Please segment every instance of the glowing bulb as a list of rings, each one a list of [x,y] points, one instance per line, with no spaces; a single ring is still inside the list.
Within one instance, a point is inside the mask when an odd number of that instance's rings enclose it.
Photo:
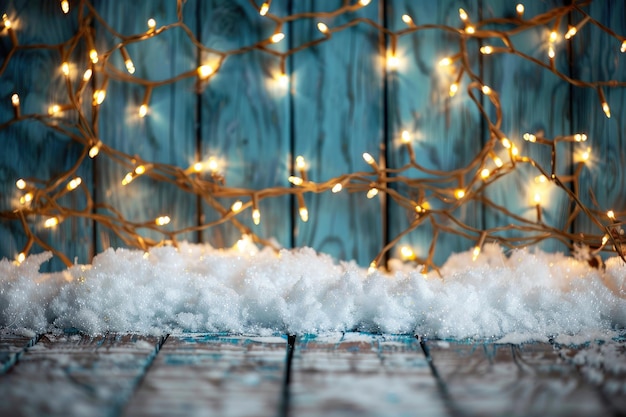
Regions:
[[[624,40],[621,45],[620,51],[623,53],[626,52],[626,40]]]
[[[304,180],[302,178],[294,176],[289,176],[288,181],[294,185],[299,186],[303,184],[304,182]]]
[[[60,1],[61,8],[64,14],[68,14],[70,10],[70,5],[68,0],[61,0],[61,3]]]
[[[611,115],[610,108],[607,102],[606,101],[602,103],[602,108],[607,118],[611,118]]]
[[[192,165],[192,170],[197,173],[202,171],[204,168],[204,166],[202,162],[197,162]]]
[[[89,157],[93,159],[94,158],[99,154],[99,146],[97,145],[95,145],[91,147],[89,151]]]
[[[488,55],[492,53],[493,53],[493,47],[491,46],[484,46],[480,48],[480,52],[483,54]]]
[[[135,73],[135,67],[133,61],[129,58],[125,60],[125,65],[128,72],[128,73],[133,74]]]
[[[138,165],[134,170],[135,174],[140,175],[144,174],[146,171],[146,167],[143,165]]]
[[[211,173],[215,173],[219,172],[219,161],[214,157],[210,157],[207,164],[208,166],[208,168]]]
[[[472,253],[472,260],[475,261],[477,259],[481,252],[481,250],[480,246],[475,246]]]
[[[147,27],[148,25],[149,30],[154,30],[156,27],[156,20],[154,18],[150,18],[147,22]]]
[[[556,55],[554,47],[551,45],[550,44],[548,51],[548,55],[550,59],[553,59],[555,56]]]
[[[398,68],[399,66],[399,58],[394,54],[389,54],[387,60],[387,64],[389,68],[390,69],[394,70]]]
[[[308,220],[308,211],[306,207],[302,207],[299,209],[299,213],[300,217],[303,222],[307,222]]]
[[[129,184],[133,181],[134,177],[133,176],[130,172],[126,174],[122,181],[122,185],[124,186]]]
[[[94,104],[98,105],[102,104],[106,97],[106,91],[104,90],[99,90],[101,89],[97,90],[93,93]]]
[[[25,180],[20,178],[16,182],[16,187],[21,190],[23,190],[26,188],[27,184]]]
[[[24,205],[29,203],[31,202],[33,198],[33,194],[30,192],[29,192],[24,195],[25,196],[20,197],[20,204]]]
[[[365,154],[364,152],[362,156],[366,163],[370,164],[368,165],[373,165],[376,163],[374,159],[370,154],[366,152]]]
[[[401,139],[402,143],[407,144],[409,144],[411,141],[411,136],[409,132],[407,130],[403,130],[401,134]]]
[[[95,49],[91,49],[89,52],[89,56],[91,60],[94,64],[98,62],[98,60],[99,60],[97,51]]]
[[[169,224],[171,220],[169,216],[159,216],[161,217],[157,217],[155,220],[156,225],[161,226]]]
[[[9,19],[7,14],[3,14],[2,18],[3,20],[4,27],[7,29],[11,29],[12,27],[12,23],[10,19]]]
[[[587,148],[581,155],[581,159],[585,162],[589,160],[590,156],[591,149],[589,148]]]
[[[259,225],[260,223],[260,219],[261,217],[259,209],[254,208],[252,212],[252,216],[253,222],[255,225]]]
[[[493,158],[494,164],[499,168],[501,168],[503,165],[503,161],[497,156]]]
[[[51,105],[48,109],[48,114],[53,116],[58,114],[61,110],[61,108],[59,105],[55,104],[53,105]]]
[[[541,197],[540,193],[536,192],[538,193],[535,193],[534,197],[534,201],[537,205],[538,204],[541,202]]]
[[[534,180],[536,184],[537,183],[545,183],[547,182],[547,178],[546,176],[542,174],[543,175],[536,176]]]
[[[20,252],[17,256],[16,258],[16,262],[19,264],[23,263],[25,261],[26,257],[26,256],[24,252]]]
[[[587,140],[587,135],[585,134],[576,134],[574,137],[575,141],[579,142],[583,142]]]
[[[401,258],[403,261],[407,261],[414,260],[416,257],[414,250],[409,246],[404,245],[400,249],[400,254]]]
[[[413,24],[413,20],[408,14],[404,14],[402,17],[402,21],[406,24],[408,25],[412,25]]]
[[[474,34],[475,32],[475,27],[471,25],[469,25],[465,28],[465,32],[469,34]]]
[[[521,18],[523,16],[525,9],[524,5],[520,3],[516,5],[516,11],[519,17]]]
[[[449,96],[452,97],[458,92],[458,88],[459,88],[458,84],[456,82],[452,84],[451,83],[449,90]]]
[[[67,190],[71,191],[75,189],[82,183],[82,179],[79,177],[77,177],[73,179],[67,184]]]
[[[284,34],[279,32],[280,33],[275,33],[270,39],[272,43],[277,43],[284,39],[285,35]]]
[[[553,43],[557,41],[558,39],[558,33],[555,31],[551,31],[549,37],[549,42]]]
[[[439,61],[439,66],[448,66],[452,64],[452,59],[448,57],[445,57]]]
[[[379,191],[376,187],[372,188],[367,192],[367,198],[370,199],[371,199],[377,195]]]
[[[370,274],[374,273],[377,269],[377,265],[375,261],[372,261],[369,266],[368,270],[368,274]]]
[[[239,200],[238,200],[232,204],[231,209],[232,212],[235,213],[239,212],[242,208],[243,206],[243,202]]]
[[[148,107],[146,104],[142,104],[139,108],[139,113],[138,111],[139,117],[141,117],[142,118],[146,116],[148,112]]]
[[[334,185],[331,190],[332,193],[336,193],[340,192],[343,188],[343,185],[340,183],[338,183]]]
[[[210,65],[203,65],[199,67],[198,66],[197,73],[200,79],[206,79],[212,74],[214,70],[213,69]]]
[[[20,102],[20,100],[18,94],[14,93],[11,98],[12,105],[15,107],[19,106]]]
[[[610,236],[605,234],[602,239],[602,245],[606,245],[606,244],[608,241],[610,237],[608,237]]]
[[[269,4],[266,2],[262,4],[260,8],[259,13],[261,16],[265,16],[268,13],[269,9]]]
[[[510,149],[512,148],[512,144],[510,140],[507,138],[505,137],[501,139],[502,146],[508,149]]]
[[[303,156],[297,156],[295,160],[296,167],[298,170],[302,170],[306,168],[306,164],[305,160]]]
[[[573,26],[570,26],[564,37],[568,40],[574,36],[575,36],[577,32],[577,28]]]
[[[607,210],[607,217],[612,220],[613,220],[617,219],[615,218],[615,214],[613,210],[609,210],[608,212]]]
[[[59,219],[56,217],[52,217],[45,220],[44,225],[45,228],[51,228],[59,224]]]
[[[66,77],[69,76],[70,72],[69,62],[63,62],[61,66],[61,70],[62,72]]]
[[[367,6],[370,2],[372,0],[359,0],[359,4],[364,7],[365,6]]]
[[[485,167],[482,171],[481,169],[481,178],[483,179],[487,179],[490,175],[490,170],[486,168]]]
[[[511,154],[514,156],[518,156],[519,154],[519,149],[514,145],[512,145],[511,150]]]
[[[536,137],[534,134],[526,133],[523,135],[523,139],[526,141],[531,142],[533,143],[536,142]]]
[[[328,33],[328,27],[325,23],[321,22],[320,21],[317,25],[318,30],[322,33],[324,34]]]
[[[461,8],[459,10],[459,17],[461,20],[462,21],[467,21],[469,17],[465,10]]]
[[[457,189],[454,191],[454,195],[457,200],[463,199],[462,198],[466,195],[465,190],[461,189]]]
[[[83,77],[83,81],[86,82],[90,80],[92,76],[92,70],[90,69],[88,69],[84,72]]]
[[[492,91],[490,87],[485,85],[483,85],[481,89],[483,93],[483,94],[487,95],[491,95]]]

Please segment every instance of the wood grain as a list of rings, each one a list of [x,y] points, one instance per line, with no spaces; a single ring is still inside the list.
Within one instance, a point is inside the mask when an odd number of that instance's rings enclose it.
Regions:
[[[371,170],[361,157],[364,152],[368,152],[378,159],[380,155],[380,144],[384,142],[383,117],[382,64],[380,57],[379,38],[376,31],[364,23],[333,35],[331,40],[297,53],[292,58],[293,95],[293,159],[301,154],[308,163],[307,176],[313,181],[321,182],[345,173]],[[294,224],[295,246],[309,246],[340,259],[355,260],[362,265],[369,265],[384,243],[381,210],[381,201],[378,197],[368,200],[365,191],[349,195],[346,191],[336,194],[328,193],[304,197],[309,211],[309,221],[305,223],[300,220],[296,208]],[[307,19],[292,24],[294,46],[323,37],[316,26],[318,22]],[[353,14],[323,21],[330,28],[343,24],[348,18],[363,17],[381,24],[381,6],[373,2]],[[294,12],[333,10],[341,5],[342,1],[299,1],[294,4]]]
[[[16,334],[0,328],[0,374],[7,372],[18,360],[21,355],[25,352],[27,348],[34,345],[39,337],[35,336],[29,336]]]

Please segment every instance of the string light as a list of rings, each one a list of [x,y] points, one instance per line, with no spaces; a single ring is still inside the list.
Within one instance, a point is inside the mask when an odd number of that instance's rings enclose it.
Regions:
[[[621,45],[620,50],[622,53],[626,52],[626,40],[624,40]]]
[[[46,228],[50,228],[54,227],[58,225],[60,221],[59,220],[57,217],[50,217],[44,221],[44,227]]]
[[[408,14],[404,14],[403,16],[402,14],[402,21],[410,27],[413,27],[414,25],[413,19]]]
[[[331,188],[331,192],[334,193],[338,193],[343,189],[343,185],[341,183],[337,183]]]
[[[516,11],[519,19],[523,18],[524,13],[525,9],[524,5],[520,3],[516,5]]]
[[[201,80],[205,80],[209,78],[214,71],[212,67],[209,65],[203,65],[199,67],[198,66],[197,72],[198,76]]]
[[[269,9],[269,3],[265,2],[261,5],[261,6],[259,10],[259,14],[262,16],[264,16],[268,13]]]
[[[379,191],[377,188],[374,187],[369,189],[366,195],[368,199],[372,199],[373,198],[377,195],[378,195]]]
[[[362,156],[366,163],[367,163],[373,168],[376,170],[378,170],[378,166],[376,162],[372,156],[368,153],[366,152],[362,154]]]
[[[134,64],[127,51],[125,47],[121,47],[120,50],[121,53],[124,61],[125,66],[129,74],[134,74],[135,72],[135,68]]]
[[[147,25],[149,29],[149,33],[155,32],[154,31],[156,27],[156,20],[153,18],[149,18],[147,22]]]
[[[283,40],[285,36],[283,33],[279,32],[280,33],[274,33],[276,34],[272,35],[270,39],[272,43],[277,43]]]
[[[254,208],[252,212],[252,216],[253,222],[255,225],[259,225],[260,223],[261,216],[260,212],[258,208]]]
[[[68,62],[63,62],[61,68],[61,70],[65,77],[68,77],[70,74],[70,67]]]
[[[25,205],[29,204],[33,199],[34,196],[33,193],[29,192],[27,193],[21,197],[20,198],[20,204]]]
[[[21,252],[17,255],[16,260],[16,261],[18,265],[24,262],[26,258],[26,254],[23,252]]]
[[[368,5],[369,4],[371,0],[359,0],[359,4],[364,7]]]
[[[155,219],[155,224],[158,226],[163,226],[168,224],[172,221],[171,220],[169,216],[160,216]]]
[[[412,261],[416,259],[416,255],[414,251],[410,246],[405,245],[400,248],[400,256],[403,261]]]
[[[464,22],[468,21],[469,17],[465,10],[463,8],[459,8],[459,16],[460,20]]]
[[[12,104],[14,111],[14,118],[19,119],[21,114],[20,109],[20,101],[19,97],[17,93],[13,93],[11,99]]]
[[[487,45],[480,48],[480,52],[485,55],[488,55],[493,53],[493,47],[488,45]]]
[[[60,5],[62,10],[64,14],[68,14],[70,10],[70,5],[68,0],[61,0]]]
[[[488,86],[487,85],[483,85],[481,88],[481,89],[483,93],[484,94],[488,96],[492,94],[492,89]]]
[[[327,34],[329,30],[328,26],[324,23],[322,22],[318,22],[317,25],[318,30],[323,34]]]
[[[16,181],[16,186],[19,190],[23,190],[26,188],[27,184],[25,180],[21,178]]]
[[[457,200],[459,200],[465,197],[466,193],[464,189],[457,189],[454,191],[454,195]]]
[[[99,154],[100,148],[99,144],[95,144],[90,148],[89,153],[88,152],[90,158],[92,159],[94,158]]]
[[[98,63],[99,59],[97,50],[95,49],[91,49],[89,52],[89,56],[91,61],[95,64]]]
[[[106,91],[103,89],[99,89],[94,91],[93,96],[93,104],[96,105],[101,105],[104,101],[106,97]]]
[[[68,191],[71,191],[75,189],[82,183],[82,179],[80,177],[76,177],[69,182],[66,187]]]
[[[241,210],[243,206],[243,202],[240,200],[236,200],[231,206],[231,210],[233,213],[237,213]]]

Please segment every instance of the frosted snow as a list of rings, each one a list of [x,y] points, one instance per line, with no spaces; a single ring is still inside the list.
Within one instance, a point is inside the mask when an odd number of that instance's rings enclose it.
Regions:
[[[0,260],[0,327],[40,332],[56,328],[74,328],[92,334],[110,331],[155,334],[184,331],[220,331],[264,335],[277,332],[312,333],[355,330],[391,333],[411,333],[440,338],[498,338],[503,342],[519,342],[559,337],[589,340],[607,332],[626,328],[626,265],[618,258],[608,260],[604,270],[595,269],[571,257],[521,249],[506,254],[498,245],[486,245],[475,263],[470,252],[452,255],[441,270],[441,278],[434,271],[423,277],[421,267],[392,263],[393,273],[369,272],[352,262],[336,262],[331,257],[307,248],[283,250],[277,255],[269,249],[260,250],[249,242],[232,249],[222,250],[199,244],[182,244],[179,248],[157,247],[147,252],[126,249],[108,250],[94,258],[92,265],[77,265],[62,272],[49,274],[39,273],[39,266],[52,256],[46,253],[31,255],[20,265],[6,259]]]

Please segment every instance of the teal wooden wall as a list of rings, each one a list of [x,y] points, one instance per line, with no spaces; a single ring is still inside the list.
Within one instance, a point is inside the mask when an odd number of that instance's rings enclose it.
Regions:
[[[399,140],[402,130],[410,131],[419,163],[430,169],[451,170],[467,164],[490,136],[477,108],[466,98],[448,98],[450,76],[436,65],[442,57],[457,51],[454,37],[436,30],[426,30],[399,38],[397,47],[403,62],[399,70],[390,72],[383,64],[385,40],[372,26],[360,24],[334,35],[332,39],[288,56],[285,67],[291,83],[285,88],[273,80],[279,64],[277,57],[258,51],[231,57],[200,91],[192,78],[152,90],[149,115],[141,120],[135,115],[146,94],[141,85],[110,81],[98,116],[97,135],[105,145],[149,161],[187,167],[199,157],[218,157],[228,186],[251,188],[286,186],[296,155],[306,158],[309,179],[318,181],[367,168],[361,157],[363,151],[385,159],[390,167],[401,167],[409,158]],[[501,95],[504,132],[522,148],[522,152],[549,166],[550,151],[521,141],[523,132],[544,132],[546,138],[586,131],[595,163],[584,170],[581,189],[592,189],[601,208],[626,209],[625,137],[626,95],[622,88],[607,92],[613,117],[605,118],[594,90],[574,88],[532,63],[511,55],[481,56],[479,39],[467,43],[472,70]],[[255,227],[247,214],[240,220],[264,237],[275,238],[283,247],[307,246],[367,266],[382,247],[411,223],[415,214],[382,198],[367,199],[364,193],[306,194],[310,220],[301,223],[292,196],[261,200],[262,223]],[[120,185],[126,171],[108,158],[95,158],[77,167],[77,174],[97,201],[110,203],[131,221],[145,221],[167,213],[173,229],[217,218],[206,203],[172,185],[145,178],[126,188]],[[14,182],[19,178],[50,178],[70,168],[85,147],[32,119],[0,129],[0,211],[10,211],[18,198]],[[19,92],[23,113],[44,113],[51,102],[62,101],[65,89],[59,50],[21,49],[7,62],[12,40],[6,30],[0,33],[0,125],[13,117],[11,94]],[[273,24],[260,16],[248,0],[187,0],[182,10],[185,23],[205,46],[225,50],[251,44],[272,34]],[[408,12],[417,24],[459,25],[458,8],[465,8],[472,19],[514,16],[516,2],[495,0],[386,0],[370,4],[356,12],[325,20],[328,25],[339,26],[349,19],[364,18],[395,31],[407,26],[400,17]],[[625,59],[616,40],[589,24],[570,43],[559,43],[557,66],[564,74],[587,80],[626,80]],[[0,11],[19,23],[16,32],[21,45],[60,44],[77,32],[78,1],[72,1],[70,15],[63,15],[56,0],[1,0]],[[181,29],[127,46],[140,78],[159,81],[192,70],[210,57],[198,52]],[[124,246],[123,241],[90,219],[69,218],[53,230],[32,224],[39,237],[82,263],[109,246]],[[94,0],[95,9],[115,32],[125,36],[145,32],[148,18],[155,18],[159,26],[177,21],[176,0],[138,0],[130,2]],[[489,198],[522,216],[535,209],[528,204],[530,170],[520,170],[489,189]],[[588,8],[593,17],[620,35],[626,35],[626,8],[623,1],[596,1]],[[314,20],[300,19],[284,27],[285,41],[272,48],[285,50],[321,37]],[[19,221],[0,221],[0,257],[14,258],[27,241]],[[490,208],[467,203],[454,215],[478,229],[508,222]],[[229,224],[182,236],[189,241],[204,241],[220,247],[233,245],[241,234]],[[272,1],[272,14],[335,10],[342,1]],[[532,57],[545,58],[545,33],[539,30],[514,37],[515,46]],[[570,206],[563,193],[554,192],[543,212],[547,223],[563,226]],[[476,242],[446,234],[438,242],[435,262],[442,263],[451,253],[470,249]],[[402,239],[423,256],[428,252],[434,230],[426,224]],[[98,21],[93,22],[98,50],[112,49],[116,41]],[[542,13],[569,1],[527,1],[526,16]],[[573,169],[576,149],[568,144],[559,153],[562,175]],[[87,51],[78,47],[69,61],[85,61]],[[566,250],[562,244],[548,241],[541,246],[548,250]],[[593,226],[580,219],[573,227],[583,233]],[[111,57],[110,64],[124,69],[120,54]],[[78,197],[67,195],[68,204],[83,205]],[[45,268],[58,269],[63,265],[55,259]],[[160,239],[159,233],[145,231],[145,236]]]

